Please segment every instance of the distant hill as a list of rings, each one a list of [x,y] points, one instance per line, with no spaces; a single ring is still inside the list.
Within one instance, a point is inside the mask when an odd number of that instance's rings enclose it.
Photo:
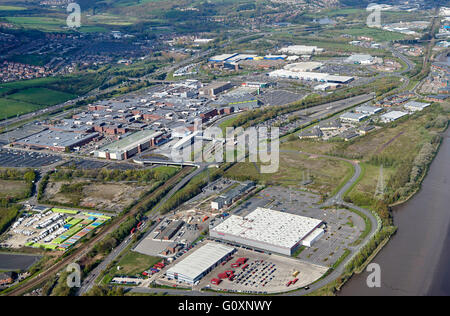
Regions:
[[[356,7],[367,7],[367,5],[371,3],[386,4],[396,5],[397,4],[403,3],[403,1],[395,0],[340,0],[341,5]],[[432,5],[438,5],[442,6],[449,5],[450,1],[448,0],[426,0],[426,3],[431,6]]]

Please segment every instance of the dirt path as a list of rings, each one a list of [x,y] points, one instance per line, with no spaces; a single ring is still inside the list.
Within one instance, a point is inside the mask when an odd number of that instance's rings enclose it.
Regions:
[[[401,132],[384,144],[376,151],[376,154],[378,154],[382,152],[385,148],[393,142],[399,137],[405,133],[403,130],[402,132]]]

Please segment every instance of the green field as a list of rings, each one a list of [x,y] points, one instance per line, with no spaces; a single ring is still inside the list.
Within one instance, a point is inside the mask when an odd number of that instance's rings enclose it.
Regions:
[[[8,83],[0,84],[0,120],[11,117],[35,111],[48,106],[59,104],[77,97],[74,94],[67,92],[46,88],[44,87],[51,85],[56,85],[65,83],[61,78],[38,78],[40,79],[27,80]]]
[[[25,196],[29,189],[29,185],[24,181],[16,180],[1,180],[0,178],[0,198],[9,197],[20,197]]]
[[[343,34],[347,34],[355,36],[361,36],[372,37],[376,41],[388,41],[399,40],[404,39],[410,37],[404,34],[382,30],[376,28],[362,27],[356,28],[349,28],[338,30],[327,30],[326,36],[334,36],[332,35],[338,36]]]
[[[121,259],[117,265],[121,267],[120,274],[131,275],[139,274],[148,269],[158,262],[162,260],[161,258],[141,254],[136,252],[131,251],[124,255]]]
[[[44,88],[29,88],[13,94],[7,96],[8,99],[12,99],[18,101],[40,105],[45,106],[50,106],[62,103],[68,100],[75,98],[77,96],[67,93],[53,90]]]
[[[141,273],[150,268],[155,264],[161,261],[161,258],[141,254],[133,251],[129,251],[129,252],[122,256],[117,264],[113,266],[104,277],[102,283],[109,283],[114,276],[120,275],[133,276],[137,275],[142,276]],[[119,265],[120,270],[116,270]]]
[[[66,26],[66,21],[63,19],[48,17],[41,17],[25,16],[20,17],[6,17],[5,19],[9,22],[26,29],[32,29],[39,30],[47,32],[57,32],[64,31]]]
[[[60,79],[61,78],[48,77],[50,78],[42,78],[29,80],[25,80],[7,83],[0,83],[0,94],[3,95],[11,91],[16,90],[20,90],[35,87],[42,87],[51,84],[57,83]]]
[[[258,171],[253,163],[244,162],[242,163],[237,163],[226,172],[226,176],[241,180],[249,179],[269,184],[288,186],[300,186],[300,182],[305,180],[308,172],[313,183],[307,186],[309,189],[322,195],[328,195],[340,187],[342,182],[348,179],[348,175],[352,174],[353,170],[352,166],[347,162],[330,158],[321,158],[301,154],[293,152],[280,152],[280,163],[279,170],[275,173],[262,174]]]
[[[22,11],[27,9],[24,7],[14,6],[0,5],[0,11]]]
[[[4,98],[0,98],[0,120],[3,119],[31,112],[37,110],[41,108],[41,106],[35,104],[27,103],[15,100],[8,99]]]

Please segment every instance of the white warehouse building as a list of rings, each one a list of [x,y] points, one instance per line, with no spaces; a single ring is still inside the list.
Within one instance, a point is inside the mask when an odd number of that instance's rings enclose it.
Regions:
[[[281,48],[280,51],[282,53],[302,55],[306,54],[311,55],[315,53],[321,53],[325,50],[322,48],[320,48],[316,46],[296,45],[292,45],[290,46]]]
[[[216,243],[210,242],[201,247],[172,267],[166,272],[166,276],[170,279],[184,282],[190,284],[195,284],[222,262],[234,253],[236,250],[235,248]]]
[[[271,252],[274,252],[286,255],[292,255],[299,246],[305,246],[309,247],[324,234],[324,230],[319,228],[323,222],[321,220],[282,212],[263,208],[259,208],[244,217],[232,215],[228,218],[210,230],[211,237]]]
[[[331,75],[326,73],[308,72],[293,71],[282,69],[278,69],[280,70],[275,70],[267,74],[270,77],[274,77],[290,79],[296,79],[308,81],[324,82],[342,84],[347,84],[354,80],[354,77],[349,76],[345,76]]]

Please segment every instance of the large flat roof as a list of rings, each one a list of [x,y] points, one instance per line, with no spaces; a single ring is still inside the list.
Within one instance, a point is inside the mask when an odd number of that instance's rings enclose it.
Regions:
[[[162,132],[158,132],[153,130],[142,130],[120,140],[112,143],[108,145],[101,148],[101,151],[115,152],[126,151],[132,149],[145,142],[157,136],[161,135]]]
[[[61,148],[74,146],[79,143],[98,136],[98,133],[84,134],[76,133],[65,131],[45,130],[41,132],[16,141],[16,143],[46,147],[61,147]]]
[[[245,217],[233,215],[212,229],[214,232],[231,235],[255,241],[269,244],[285,248],[291,248],[304,238],[319,225],[323,222],[321,220],[282,212],[259,207]]]
[[[167,273],[173,273],[182,275],[194,280],[199,276],[205,271],[216,264],[219,260],[232,253],[235,249],[231,247],[220,244],[214,243],[208,243],[196,250],[191,254],[168,270]]]
[[[381,116],[382,119],[398,119],[408,114],[408,113],[400,111],[393,111],[386,113]]]

